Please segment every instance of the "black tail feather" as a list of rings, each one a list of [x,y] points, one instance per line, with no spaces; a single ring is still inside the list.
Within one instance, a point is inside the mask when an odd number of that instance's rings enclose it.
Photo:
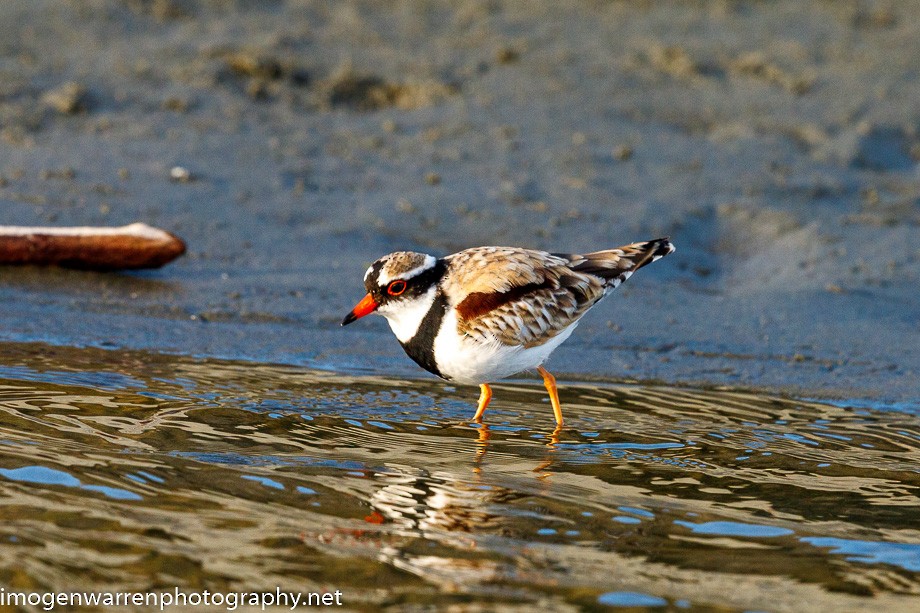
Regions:
[[[615,285],[619,285],[623,280],[638,269],[667,255],[674,252],[675,248],[667,236],[658,239],[622,246],[615,249],[606,250],[584,254],[554,254],[569,260],[572,270],[597,276]]]

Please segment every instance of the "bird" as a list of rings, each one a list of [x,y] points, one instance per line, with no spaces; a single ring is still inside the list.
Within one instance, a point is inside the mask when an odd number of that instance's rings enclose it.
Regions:
[[[555,253],[518,247],[483,246],[471,248],[442,257],[410,251],[397,251],[377,259],[363,275],[367,294],[341,321],[343,327],[373,312],[386,318],[394,335],[410,358],[427,371],[449,382],[480,386],[480,395],[473,420],[479,424],[493,396],[490,383],[535,368],[543,378],[558,429],[564,422],[555,378],[543,365],[552,352],[572,334],[584,314],[640,268],[676,251],[668,237],[582,254]]]

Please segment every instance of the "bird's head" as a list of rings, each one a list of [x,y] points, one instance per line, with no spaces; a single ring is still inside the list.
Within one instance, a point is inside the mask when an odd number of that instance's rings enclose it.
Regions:
[[[364,276],[364,284],[368,293],[344,318],[340,325],[347,325],[362,317],[375,312],[386,317],[399,338],[398,328],[411,328],[413,332],[432,303],[437,284],[444,273],[445,267],[444,261],[430,255],[414,252],[399,251],[383,256],[370,266]]]

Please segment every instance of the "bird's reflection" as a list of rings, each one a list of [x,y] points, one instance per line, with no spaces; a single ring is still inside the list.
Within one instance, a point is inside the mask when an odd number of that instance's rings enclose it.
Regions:
[[[372,508],[383,517],[386,522],[414,532],[427,533],[432,530],[456,532],[490,531],[498,528],[504,517],[493,512],[491,508],[508,503],[523,496],[506,488],[493,485],[484,485],[455,479],[453,475],[436,473],[430,475],[426,471],[416,476],[385,474],[377,477],[387,483],[373,493],[369,501]]]
[[[488,425],[481,422],[477,424],[478,432],[478,437],[476,443],[476,447],[473,472],[480,475],[482,468],[481,463],[488,449],[489,442],[491,435]]]
[[[483,463],[490,444],[491,434],[488,424],[482,423],[477,423],[475,427],[478,431],[477,439],[475,445],[475,454],[473,464],[473,472],[478,475],[481,475],[483,470]],[[542,462],[533,469],[533,472],[540,473],[539,478],[543,479],[551,475],[547,470],[554,462],[556,458],[551,454],[556,451],[557,445],[559,444],[562,431],[562,425],[556,424],[552,432],[546,436],[547,440],[545,445],[547,449],[547,454]]]
[[[388,465],[385,471],[373,472],[365,479],[347,480],[351,494],[359,494],[355,486],[365,491],[360,495],[370,505],[371,511],[364,519],[367,528],[355,530],[338,530],[316,534],[311,543],[341,555],[342,551],[372,551],[375,558],[447,589],[455,587],[459,578],[466,582],[477,583],[499,580],[502,565],[492,560],[470,557],[470,552],[478,549],[478,534],[506,534],[514,531],[515,516],[500,512],[527,495],[496,485],[485,485],[446,471],[408,470]],[[421,538],[437,548],[419,551],[412,547]]]
[[[432,582],[454,585],[459,575],[473,581],[497,581],[502,572],[501,565],[491,561],[469,558],[468,553],[450,554],[452,550],[470,551],[478,549],[479,537],[493,534],[512,535],[519,534],[522,520],[528,513],[508,512],[528,498],[530,494],[495,483],[502,477],[487,479],[489,451],[505,442],[494,434],[500,430],[477,422],[472,461],[473,476],[464,476],[455,470],[432,471],[389,465],[383,469],[369,471],[365,479],[347,480],[349,493],[365,499],[371,510],[364,518],[366,529],[336,531],[332,534],[324,534],[318,540],[321,545],[349,548],[373,549],[377,558]],[[531,471],[543,484],[553,473],[550,469],[556,458],[563,429],[558,425],[544,435],[543,456]],[[436,554],[412,552],[405,545],[420,537],[445,547]]]
[[[555,446],[559,444],[561,432],[562,432],[562,424],[556,424],[555,428],[549,436],[549,441],[546,446],[555,452]]]
[[[488,532],[499,528],[506,517],[491,511],[525,495],[497,485],[483,483],[485,460],[493,440],[493,432],[487,424],[476,423],[477,434],[473,462],[473,472],[476,476],[473,481],[445,472],[430,473],[424,470],[408,474],[402,471],[375,474],[375,481],[385,484],[373,492],[368,501],[374,512],[371,516],[381,523],[393,524],[405,529],[424,533],[430,530],[444,530],[452,532]],[[532,469],[539,479],[545,479],[553,474],[549,469],[555,460],[555,453],[563,428],[557,425],[546,437],[544,458]]]

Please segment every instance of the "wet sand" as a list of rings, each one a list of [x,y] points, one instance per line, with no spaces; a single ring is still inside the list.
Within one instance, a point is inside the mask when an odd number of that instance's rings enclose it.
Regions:
[[[78,3],[41,1],[0,5],[0,224],[121,225],[141,220],[185,237],[191,253],[164,270],[123,276],[36,269],[0,269],[0,338],[253,359],[349,371],[418,375],[380,319],[340,331],[338,321],[362,294],[361,275],[372,259],[395,249],[419,249],[441,254],[479,244],[516,244],[562,251],[591,250],[670,234],[679,252],[636,276],[591,314],[548,364],[563,377],[755,387],[828,397],[860,398],[876,404],[917,402],[920,367],[920,173],[920,79],[915,78],[920,48],[920,2],[873,2],[523,3],[198,2],[178,0],[97,1]]]

